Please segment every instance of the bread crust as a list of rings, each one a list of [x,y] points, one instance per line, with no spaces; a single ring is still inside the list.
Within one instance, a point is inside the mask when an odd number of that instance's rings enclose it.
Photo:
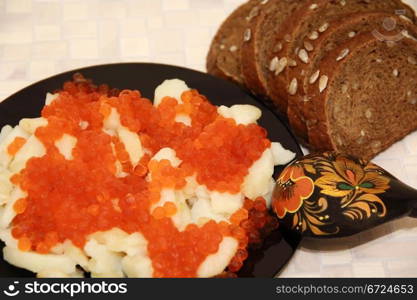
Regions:
[[[226,19],[219,28],[212,41],[206,59],[206,68],[208,73],[234,82],[239,84],[243,84],[243,78],[240,72],[240,57],[241,45],[243,41],[243,35],[245,26],[241,25],[247,22],[246,18],[250,13],[253,8],[259,5],[260,0],[251,0],[237,7]],[[229,58],[232,60],[234,59],[239,67],[236,72],[233,67],[223,61]],[[236,43],[230,42],[232,41],[236,41]]]
[[[269,67],[264,60],[263,53],[265,50],[266,52],[269,45],[266,35],[274,35],[273,33],[275,29],[280,27],[281,23],[298,7],[308,0],[270,0],[262,7],[261,7],[259,15],[251,20],[248,29],[251,33],[251,39],[243,43],[241,53],[242,58],[241,63],[244,80],[245,85],[255,94],[263,97],[267,97],[267,84],[265,74]]]
[[[291,62],[288,60],[289,56],[285,54],[288,53],[290,46],[302,24],[303,24],[302,20],[306,19],[314,11],[309,8],[313,5],[321,6],[329,0],[309,0],[300,3],[292,13],[286,17],[279,28],[273,38],[273,45],[281,44],[282,48],[276,52],[266,50],[267,55],[265,60],[270,62],[274,57],[278,57],[279,59],[286,58],[287,60],[287,64],[281,72],[266,72],[265,74],[267,85],[267,95],[273,102],[277,104],[278,109],[286,115],[287,109],[287,99],[289,82],[287,80],[284,74],[286,69],[290,67]]]

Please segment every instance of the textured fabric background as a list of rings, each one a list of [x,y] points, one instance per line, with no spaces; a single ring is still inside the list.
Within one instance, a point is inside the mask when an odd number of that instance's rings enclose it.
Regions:
[[[31,83],[57,73],[88,65],[116,62],[157,62],[180,65],[199,70],[204,71],[205,59],[209,44],[218,27],[225,17],[244,0],[64,0],[0,0],[0,100]],[[340,277],[344,276],[389,277],[404,276],[417,277],[417,219],[406,218],[350,238],[337,241],[304,241],[292,260],[280,276],[285,277]],[[417,188],[417,133],[413,133],[374,159],[377,163],[407,183]],[[417,9],[417,0],[406,0]]]

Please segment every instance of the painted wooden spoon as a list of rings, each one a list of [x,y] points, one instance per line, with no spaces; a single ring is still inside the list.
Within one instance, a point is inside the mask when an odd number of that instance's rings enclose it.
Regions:
[[[346,155],[333,152],[327,152],[306,156],[294,162],[284,169],[277,181],[272,200],[273,208],[282,225],[301,234],[306,237],[323,238],[341,237],[355,234],[378,225],[407,215],[417,217],[417,191],[399,180],[377,165]]]

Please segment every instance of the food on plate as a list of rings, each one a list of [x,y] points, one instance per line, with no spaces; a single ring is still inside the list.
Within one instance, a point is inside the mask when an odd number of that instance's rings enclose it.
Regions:
[[[106,85],[96,86],[77,73],[72,81],[66,82],[60,91],[47,95],[41,117],[21,120],[17,126],[4,126],[0,134],[0,237],[6,244],[3,250],[4,259],[15,266],[29,270],[41,277],[83,277],[87,271],[94,277],[198,277],[231,276],[240,269],[248,255],[248,246],[261,243],[264,237],[277,227],[277,220],[268,213],[274,181],[272,177],[275,165],[289,163],[295,155],[267,137],[267,131],[256,124],[261,115],[260,109],[251,105],[215,106],[208,99],[179,79],[166,80],[156,88],[153,104],[136,90],[113,91]]]
[[[217,75],[209,65],[213,63],[210,54],[214,52],[236,57],[226,68],[226,72],[240,68],[240,75],[246,88],[263,98],[271,100],[278,111],[286,115],[292,128],[302,142],[314,150],[336,150],[369,160],[409,133],[417,128],[414,104],[417,96],[416,86],[417,32],[415,11],[400,0],[378,1],[346,0],[308,0],[302,1],[280,0],[259,1],[255,7],[251,1],[241,7],[252,7],[250,11],[256,11],[255,18],[249,13],[246,18],[240,15],[241,22],[237,23],[235,12],[225,21],[238,27],[244,33],[235,44],[240,51],[228,52],[230,45],[220,48],[218,41],[214,39],[209,53],[207,69],[210,74]],[[223,25],[215,36],[220,36],[226,31]],[[363,46],[362,52],[352,49]],[[368,36],[368,40],[364,41],[363,36]],[[374,46],[366,47],[374,41]],[[232,76],[228,79],[236,81]]]

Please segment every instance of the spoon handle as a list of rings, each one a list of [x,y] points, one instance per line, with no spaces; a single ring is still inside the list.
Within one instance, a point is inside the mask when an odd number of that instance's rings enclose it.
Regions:
[[[352,235],[400,217],[408,216],[417,217],[417,190],[405,184],[377,165],[348,156],[332,152],[311,155],[295,162],[286,168],[281,174],[277,182],[273,195],[273,207],[282,224],[288,228],[309,237],[322,238],[342,237]]]

